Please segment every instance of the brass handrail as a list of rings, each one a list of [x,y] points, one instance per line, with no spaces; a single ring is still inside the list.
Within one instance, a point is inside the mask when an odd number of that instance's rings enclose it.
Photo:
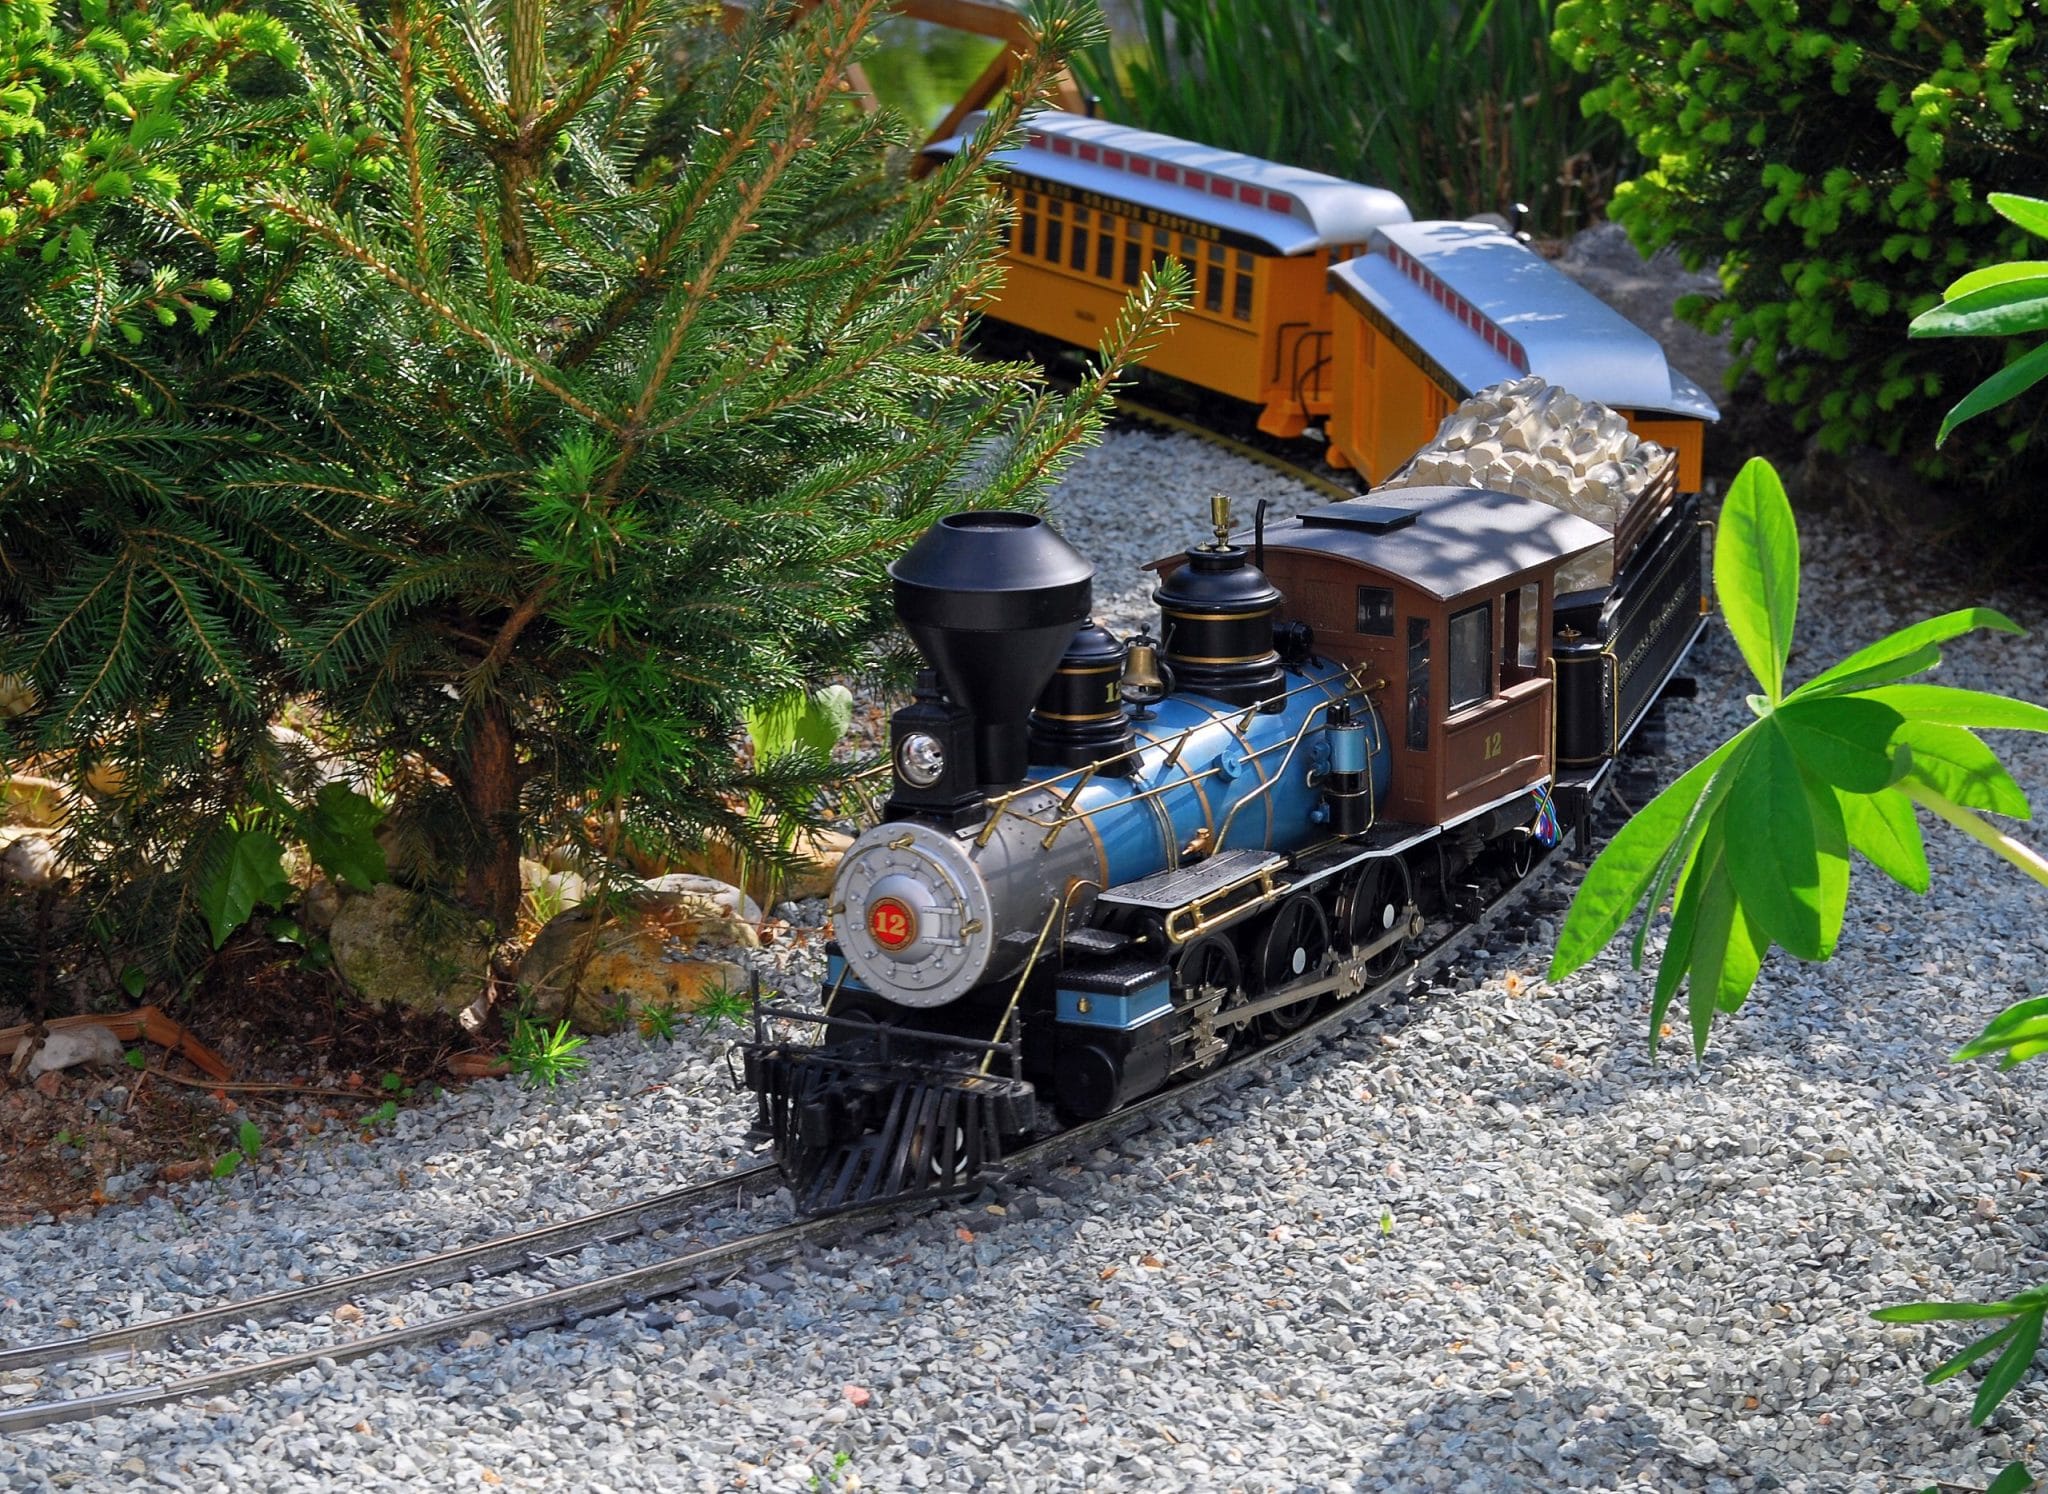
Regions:
[[[992,1040],[994,1045],[1001,1045],[1023,991],[1055,923],[1060,920],[1066,901],[1062,898],[1054,901],[1030,954],[1019,976],[1003,1015]],[[995,1051],[993,1045],[982,1061],[980,1072],[986,1076]]]

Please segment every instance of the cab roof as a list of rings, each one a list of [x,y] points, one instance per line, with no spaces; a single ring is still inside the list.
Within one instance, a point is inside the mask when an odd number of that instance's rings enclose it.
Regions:
[[[1329,504],[1266,527],[1266,548],[1336,556],[1388,575],[1446,603],[1477,592],[1501,589],[1504,584],[1531,573],[1551,569],[1612,539],[1601,527],[1541,501],[1484,489],[1429,486],[1399,489]],[[1234,542],[1250,546],[1253,536],[1241,534]]]
[[[1376,226],[1410,220],[1407,204],[1394,192],[1193,142],[1063,111],[1043,110],[1026,117],[1024,142],[993,157],[1003,166],[1073,188],[1219,226],[1290,257],[1333,244],[1363,244]],[[928,154],[951,156],[971,140],[988,115],[979,111],[963,120],[958,134],[925,147]]]

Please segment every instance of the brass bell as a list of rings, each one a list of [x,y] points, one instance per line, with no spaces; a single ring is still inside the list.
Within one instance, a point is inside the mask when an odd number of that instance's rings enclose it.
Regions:
[[[1127,705],[1137,708],[1139,719],[1149,719],[1149,707],[1164,699],[1171,689],[1170,681],[1159,661],[1158,644],[1148,633],[1128,641],[1125,666],[1119,682],[1119,698]]]

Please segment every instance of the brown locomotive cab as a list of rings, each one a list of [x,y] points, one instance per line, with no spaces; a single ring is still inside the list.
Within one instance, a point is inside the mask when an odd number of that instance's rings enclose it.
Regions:
[[[1554,686],[1550,653],[1555,575],[1561,564],[1607,540],[1598,527],[1540,502],[1477,489],[1417,488],[1323,506],[1267,529],[1262,569],[1287,599],[1284,614],[1313,628],[1315,653],[1358,668],[1372,691],[1393,743],[1391,789],[1381,817],[1425,825],[1451,823],[1548,780],[1552,773]]]

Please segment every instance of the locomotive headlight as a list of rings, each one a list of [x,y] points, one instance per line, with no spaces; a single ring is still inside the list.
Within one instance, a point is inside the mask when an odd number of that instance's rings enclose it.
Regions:
[[[935,737],[923,732],[914,732],[907,735],[898,746],[896,755],[898,772],[905,782],[916,788],[929,788],[938,782],[946,770],[946,758],[943,746]]]

